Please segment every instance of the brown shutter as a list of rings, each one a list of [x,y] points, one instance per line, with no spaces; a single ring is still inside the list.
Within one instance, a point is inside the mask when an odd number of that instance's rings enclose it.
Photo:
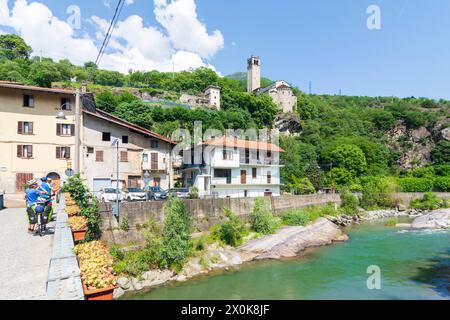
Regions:
[[[23,123],[24,122],[20,121],[18,123],[18,134],[22,134],[23,132]]]
[[[120,161],[123,162],[128,162],[128,152],[126,151],[121,151],[120,154]]]
[[[23,154],[23,146],[21,145],[17,145],[17,156],[18,158],[22,158]]]
[[[57,136],[61,136],[61,124],[57,124],[56,130],[56,134]]]
[[[60,147],[56,147],[56,158],[59,159],[61,158],[61,148]]]
[[[96,161],[99,162],[103,162],[103,151],[97,150],[96,153]]]
[[[156,153],[151,153],[151,170],[158,170],[158,154]]]
[[[75,136],[75,125],[73,124],[71,124],[71,136]]]

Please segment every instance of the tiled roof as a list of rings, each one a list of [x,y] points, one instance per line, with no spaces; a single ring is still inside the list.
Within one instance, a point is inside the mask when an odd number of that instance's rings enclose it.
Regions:
[[[94,112],[89,111],[83,108],[83,112],[87,114],[104,120],[127,128],[135,131],[142,134],[158,139],[169,143],[173,145],[177,144],[170,139],[166,137],[151,131],[139,126],[126,121],[110,114],[105,112],[98,109]]]
[[[259,141],[255,141],[239,139],[231,137],[223,137],[209,140],[203,143],[205,145],[223,146],[230,147],[243,148],[254,149],[265,150],[275,152],[286,152],[282,148],[272,143],[268,143]]]
[[[35,86],[31,86],[18,83],[14,82],[4,81],[0,81],[0,88],[14,89],[21,90],[32,91],[36,91],[50,93],[63,94],[74,95],[76,91],[67,89],[52,88],[48,88]]]

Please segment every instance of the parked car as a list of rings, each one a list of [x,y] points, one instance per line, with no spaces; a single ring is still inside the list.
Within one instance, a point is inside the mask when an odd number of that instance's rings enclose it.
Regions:
[[[126,201],[143,201],[147,200],[147,192],[140,188],[127,188],[124,196]]]
[[[105,189],[101,190],[98,196],[99,200],[103,202],[115,202],[117,199],[117,189],[113,188],[103,188]],[[119,201],[123,201],[124,197],[123,198],[123,194],[120,190],[118,194],[119,198]]]
[[[190,198],[189,191],[189,189],[187,188],[172,188],[174,189],[170,189],[168,192],[171,196],[179,198]]]
[[[167,199],[167,194],[161,187],[157,186],[155,187],[148,186],[143,189],[146,191],[148,200],[153,200],[157,201],[159,200],[163,200]]]

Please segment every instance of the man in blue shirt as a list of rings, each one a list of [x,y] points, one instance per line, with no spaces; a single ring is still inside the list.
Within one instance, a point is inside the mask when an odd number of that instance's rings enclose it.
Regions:
[[[38,200],[39,196],[47,194],[47,191],[43,190],[38,190],[38,185],[36,181],[32,180],[28,182],[29,186],[26,190],[25,193],[25,197],[27,209],[27,215],[29,224],[28,228],[28,232],[31,233],[33,232],[35,224],[36,224],[36,215],[35,210]]]

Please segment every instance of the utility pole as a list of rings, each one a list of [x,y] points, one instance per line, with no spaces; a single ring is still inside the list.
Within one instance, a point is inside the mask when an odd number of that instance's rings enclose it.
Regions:
[[[80,126],[80,90],[76,88],[75,114],[75,156],[74,163],[75,161],[74,169],[76,174],[80,174],[80,150],[81,148],[80,143],[81,145],[80,137],[81,133]]]
[[[120,214],[119,195],[119,139],[115,139],[112,144],[114,146],[115,144],[116,148],[116,201],[115,206],[112,211],[113,214],[116,218],[118,222],[119,220]]]

